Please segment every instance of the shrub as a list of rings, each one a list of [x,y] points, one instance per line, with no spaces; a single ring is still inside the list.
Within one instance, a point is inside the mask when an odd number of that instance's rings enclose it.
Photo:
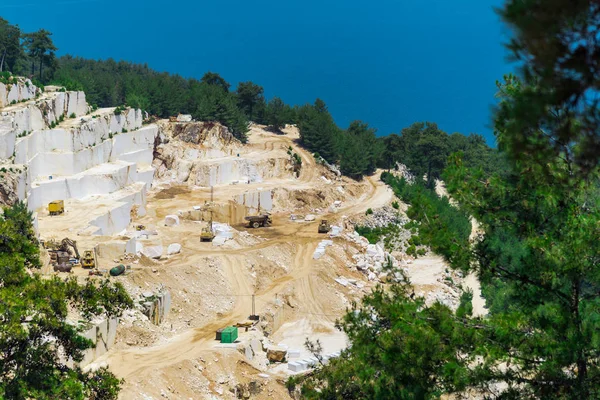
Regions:
[[[69,117],[69,118],[73,119],[76,118],[76,114],[74,112],[70,114]]]
[[[395,200],[392,204],[392,207],[397,210],[399,209],[399,203],[396,201]]]
[[[375,244],[379,242],[383,239],[385,249],[388,249],[390,245],[393,238],[397,236],[400,231],[401,226],[397,224],[390,224],[383,227],[371,228],[364,226],[356,226],[355,231],[360,235],[366,238],[371,244]]]
[[[369,207],[366,211],[366,215],[371,215],[373,214],[373,210],[370,208]]]
[[[409,184],[405,179],[400,179],[384,171],[381,176],[382,181],[388,184],[399,198],[409,205],[407,216],[416,222],[405,225],[415,235],[418,227],[418,236],[411,237],[411,246],[408,248],[416,254],[416,246],[427,245],[435,252],[445,257],[449,261],[459,265],[468,266],[469,236],[471,232],[471,223],[468,215],[459,208],[450,204],[447,197],[440,198],[432,189],[426,188],[424,184],[420,183]]]

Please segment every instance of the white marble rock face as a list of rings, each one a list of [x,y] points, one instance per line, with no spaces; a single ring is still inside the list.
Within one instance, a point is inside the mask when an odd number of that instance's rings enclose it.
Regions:
[[[154,142],[159,133],[157,125],[142,126],[143,118],[141,110],[126,109],[116,116],[111,108],[99,110],[91,116],[84,92],[48,92],[35,99],[38,92],[34,85],[20,78],[18,84],[8,85],[0,84],[0,165],[20,165],[24,171],[17,184],[19,199],[26,201],[30,210],[34,212],[54,200],[85,199],[91,196],[105,196],[109,205],[106,212],[94,214],[87,231],[92,234],[105,235],[115,234],[126,228],[130,221],[132,208],[136,206],[139,215],[145,215],[146,192],[152,183],[154,176],[152,164]],[[57,123],[62,115],[64,122]],[[18,104],[9,105],[14,99]],[[25,103],[19,101],[36,99]]]

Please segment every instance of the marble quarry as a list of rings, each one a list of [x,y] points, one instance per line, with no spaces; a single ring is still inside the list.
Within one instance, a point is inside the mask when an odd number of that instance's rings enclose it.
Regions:
[[[78,218],[77,230],[94,235],[112,235],[125,229],[129,223],[133,207],[142,216],[145,211],[146,192],[151,186],[154,176],[152,164],[154,143],[159,133],[158,125],[143,125],[143,116],[141,110],[127,109],[116,113],[113,107],[92,111],[87,103],[83,92],[62,91],[57,88],[50,88],[43,93],[29,82],[24,80],[11,86],[0,84],[0,105],[8,103],[0,112],[0,167],[10,167],[19,172],[14,184],[19,199],[26,201],[29,209],[34,212],[43,211],[49,202],[55,200],[65,200],[66,210],[73,210],[77,203],[87,204],[91,210],[85,214],[85,222]],[[9,103],[14,99],[16,104]]]

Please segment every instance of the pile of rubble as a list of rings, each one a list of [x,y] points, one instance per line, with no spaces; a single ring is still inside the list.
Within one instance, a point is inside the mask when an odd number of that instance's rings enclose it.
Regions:
[[[397,210],[389,206],[384,206],[384,207],[373,210],[373,213],[368,215],[362,216],[352,221],[355,226],[359,225],[367,227],[372,229],[385,227],[391,224],[403,226],[410,221],[407,217],[403,215]]]
[[[395,176],[399,178],[404,178],[410,184],[414,183],[415,179],[414,175],[412,174],[406,165],[397,162],[395,170],[391,173]]]
[[[362,253],[358,253],[352,256],[355,261],[354,267],[359,271],[365,274],[370,281],[389,282],[390,280],[395,281],[403,279],[403,275],[398,272],[394,272],[412,262],[411,258],[401,253],[403,261],[400,261],[390,253],[386,252],[380,244],[370,244],[367,239],[361,236],[355,231],[351,233],[344,235],[346,239],[360,245],[365,251]]]

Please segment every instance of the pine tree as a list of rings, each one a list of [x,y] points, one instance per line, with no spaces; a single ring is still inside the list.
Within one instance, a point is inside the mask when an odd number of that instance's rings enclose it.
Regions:
[[[84,351],[93,344],[79,333],[81,329],[67,322],[68,308],[75,308],[86,318],[102,315],[119,316],[124,309],[134,305],[121,284],[112,284],[108,281],[88,281],[81,286],[74,277],[64,280],[55,276],[49,279],[41,277],[36,270],[40,267],[39,250],[31,222],[32,215],[22,202],[5,210],[0,217],[0,312],[2,319],[0,326],[0,398],[15,399],[77,399],[81,398],[116,399],[121,382],[105,368],[92,372],[84,372],[78,367],[68,367],[67,360],[81,361]]]

